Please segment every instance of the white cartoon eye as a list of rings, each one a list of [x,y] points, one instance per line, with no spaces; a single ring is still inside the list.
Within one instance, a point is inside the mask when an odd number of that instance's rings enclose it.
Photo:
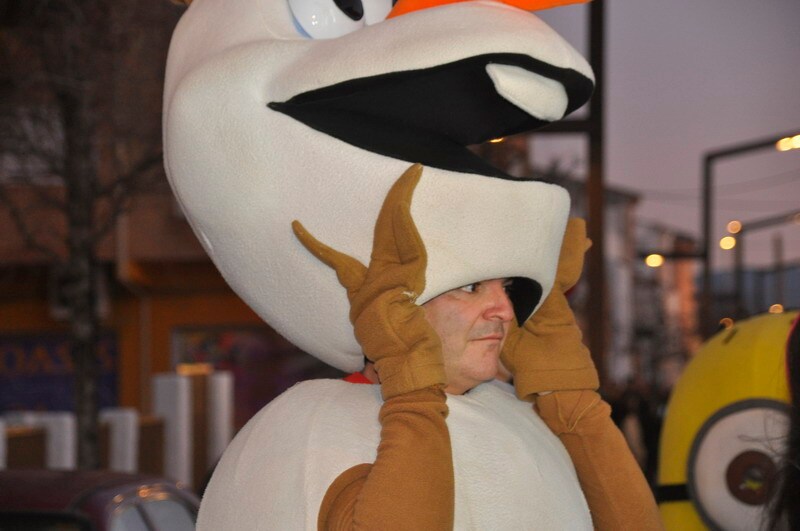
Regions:
[[[328,39],[340,37],[364,27],[384,20],[393,6],[393,0],[288,0],[289,6],[299,30],[305,35],[314,39]]]
[[[779,457],[784,447],[788,426],[787,406],[780,402],[764,399],[751,399],[732,404],[716,412],[700,429],[693,443],[688,462],[687,476],[689,493],[702,519],[711,529],[740,530],[759,529],[765,517],[764,511],[777,478]]]

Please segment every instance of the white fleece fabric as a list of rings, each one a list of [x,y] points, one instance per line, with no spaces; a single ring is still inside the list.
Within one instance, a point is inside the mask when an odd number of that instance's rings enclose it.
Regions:
[[[345,470],[357,464],[374,462],[380,434],[378,412],[382,402],[378,385],[353,384],[336,380],[318,380],[300,383],[269,404],[243,428],[225,452],[207,488],[201,505],[197,529],[201,531],[236,530],[316,530],[319,505],[329,485]],[[593,529],[590,515],[568,453],[528,404],[515,399],[511,386],[491,381],[461,396],[448,395],[449,414],[447,421],[452,443],[455,478],[455,530],[568,530]]]
[[[348,318],[349,303],[332,270],[314,258],[292,235],[291,222],[297,218],[319,240],[366,263],[369,259],[375,220],[387,190],[411,163],[363,150],[320,132],[267,107],[267,103],[284,101],[306,91],[361,77],[431,67],[482,54],[518,53],[593,77],[584,59],[536,16],[497,2],[479,1],[445,5],[380,22],[335,39],[315,41],[301,37],[295,28],[287,2],[280,0],[195,0],[179,23],[170,46],[164,98],[164,146],[166,173],[194,231],[228,283],[261,317],[300,348],[345,371],[360,370],[364,361]],[[421,303],[445,291],[474,281],[509,276],[531,277],[542,285],[544,298],[551,287],[568,208],[566,191],[544,183],[516,182],[427,167],[416,192],[411,208],[429,255],[426,290],[417,301]],[[492,69],[492,80],[499,94],[526,111],[548,119],[560,117],[564,111],[563,87],[536,76],[524,76],[512,69]]]

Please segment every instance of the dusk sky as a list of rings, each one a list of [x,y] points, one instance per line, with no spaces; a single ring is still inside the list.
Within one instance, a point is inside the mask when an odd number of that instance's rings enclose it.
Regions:
[[[636,216],[642,220],[654,220],[700,237],[700,206],[701,160],[705,152],[786,132],[800,131],[800,0],[700,0],[611,0],[606,2],[606,183],[641,194]],[[730,219],[756,220],[800,208],[800,149],[783,153],[769,149],[723,160],[715,165],[716,191],[715,246]],[[772,264],[772,241],[778,232],[783,236],[785,261],[800,262],[800,224],[782,226],[750,234],[746,241],[747,265],[762,266]],[[544,11],[541,16],[586,55],[586,26],[588,7],[581,5]],[[536,163],[546,163],[553,158],[585,161],[587,155],[581,141],[540,139],[533,143]],[[716,267],[731,268],[732,255],[717,248]]]

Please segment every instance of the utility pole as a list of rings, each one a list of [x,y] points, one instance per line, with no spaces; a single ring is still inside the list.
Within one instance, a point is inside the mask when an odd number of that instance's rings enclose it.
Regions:
[[[589,6],[588,40],[590,44],[589,60],[595,76],[595,88],[589,104],[589,117],[581,120],[562,120],[549,125],[537,134],[585,134],[588,138],[588,156],[589,160],[587,180],[585,187],[587,199],[587,225],[588,235],[593,244],[588,253],[586,276],[588,288],[586,315],[589,324],[586,331],[587,342],[602,382],[606,381],[606,339],[608,335],[608,317],[606,297],[604,240],[604,144],[603,140],[604,124],[604,102],[605,10],[605,0],[594,0]]]
[[[605,11],[605,1],[596,0],[590,4],[589,40],[590,44],[590,62],[595,74],[595,91],[590,102],[589,141],[589,172],[586,185],[588,204],[588,234],[593,243],[593,247],[589,250],[587,275],[589,292],[587,314],[589,324],[588,331],[588,343],[602,381],[606,380],[607,371],[606,362],[606,327],[608,319],[605,274],[604,231],[605,224],[604,215],[604,115]]]
[[[588,38],[590,45],[589,61],[595,76],[595,88],[589,104],[589,117],[585,119],[565,120],[554,122],[535,134],[582,134],[588,137],[589,164],[587,180],[585,187],[587,199],[587,225],[588,235],[593,244],[588,253],[586,275],[588,290],[586,313],[588,324],[586,332],[587,341],[594,362],[601,377],[601,383],[606,380],[606,339],[608,335],[608,317],[606,297],[604,239],[604,143],[603,139],[604,125],[604,100],[605,0],[594,0],[588,6],[589,11]]]

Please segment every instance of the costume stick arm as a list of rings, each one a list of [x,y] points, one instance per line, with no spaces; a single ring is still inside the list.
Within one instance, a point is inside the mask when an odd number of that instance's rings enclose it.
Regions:
[[[322,502],[318,519],[318,529],[323,530],[345,530],[368,529],[397,530],[422,529],[435,531],[452,529],[454,509],[454,478],[449,434],[445,421],[447,410],[444,391],[438,386],[406,393],[386,400],[380,410],[381,438],[375,463],[358,465],[343,472],[330,486]]]
[[[663,526],[652,492],[622,434],[610,418],[611,408],[594,390],[561,391],[537,397],[536,406],[543,420],[564,444],[575,466],[581,486],[587,499],[595,528],[599,530],[662,530]]]
[[[412,165],[395,183],[388,192],[376,222],[369,265],[365,267],[355,259],[316,240],[297,221],[293,226],[296,235],[315,257],[336,270],[339,280],[346,289],[351,306],[350,316],[356,337],[366,357],[375,363],[384,402],[380,411],[381,437],[374,464],[362,464],[345,471],[329,487],[319,510],[318,528],[322,530],[386,529],[452,530],[454,518],[454,477],[449,434],[445,419],[448,411],[444,389],[446,380],[439,337],[427,321],[423,309],[415,304],[416,296],[424,290],[427,254],[410,212],[412,194],[422,175],[422,166]]]
[[[590,244],[585,235],[585,223],[579,219],[570,219],[566,230],[553,289],[537,312],[521,328],[512,330],[502,355],[503,362],[512,372],[517,395],[521,399],[534,401],[543,420],[560,439],[570,455],[589,506],[595,527],[602,530],[640,530],[663,529],[652,493],[624,438],[610,418],[610,408],[595,391],[599,385],[599,379],[588,349],[582,344],[582,335],[565,294],[578,281],[583,265],[583,257]]]

